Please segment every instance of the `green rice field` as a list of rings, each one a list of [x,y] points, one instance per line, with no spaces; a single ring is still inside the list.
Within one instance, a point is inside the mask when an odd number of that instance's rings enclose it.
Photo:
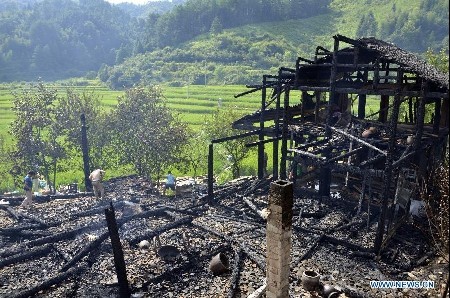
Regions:
[[[199,130],[206,117],[220,107],[231,107],[236,110],[239,110],[243,115],[252,113],[260,108],[261,96],[261,91],[254,92],[237,98],[234,96],[249,90],[244,86],[238,85],[216,86],[191,85],[181,87],[161,86],[163,96],[166,100],[167,106],[180,116],[181,120],[185,121],[189,126],[195,130]],[[12,92],[19,92],[27,85],[13,84],[2,84],[0,87],[0,145],[9,145],[12,141],[11,137],[8,133],[9,125],[14,118],[14,114],[12,110],[12,101],[13,97]],[[61,84],[48,84],[54,87],[63,96],[65,95],[67,88],[79,93],[92,93],[100,99],[102,106],[106,109],[110,109],[116,106],[118,97],[123,96],[125,91],[113,91],[94,82],[90,82],[87,86],[73,86],[67,87]],[[256,151],[255,149],[246,160],[242,163],[242,175],[256,175],[257,162]],[[70,183],[80,180],[75,177],[81,177],[80,173],[58,173],[60,183]],[[368,98],[368,104],[366,108],[366,113],[369,114],[377,109],[379,102],[375,99]],[[226,173],[222,174],[224,161],[216,160],[219,156],[215,156],[215,174],[220,175],[226,175]],[[266,148],[270,161],[272,156],[272,145],[267,143]],[[291,91],[291,104],[297,99],[300,95]],[[124,175],[118,169],[110,172],[111,176]],[[175,171],[175,174],[182,175],[189,174]],[[269,172],[271,167],[271,161],[269,163]],[[5,188],[0,185],[0,189]]]
[[[161,86],[163,94],[167,102],[167,106],[180,115],[181,119],[189,124],[192,128],[199,128],[204,120],[205,116],[209,115],[220,106],[226,107],[231,106],[238,110],[242,111],[242,114],[250,113],[258,109],[261,101],[261,92],[252,93],[235,99],[234,95],[241,93],[248,90],[245,86],[193,86],[177,87]],[[9,125],[14,117],[12,109],[12,92],[20,92],[22,85],[7,85],[5,84],[0,87],[0,136],[5,139],[7,144],[11,139],[8,133]],[[63,97],[67,87],[76,92],[91,92],[100,98],[102,104],[106,109],[113,108],[117,103],[117,98],[123,95],[124,91],[114,91],[102,86],[84,86],[66,87],[54,85]]]

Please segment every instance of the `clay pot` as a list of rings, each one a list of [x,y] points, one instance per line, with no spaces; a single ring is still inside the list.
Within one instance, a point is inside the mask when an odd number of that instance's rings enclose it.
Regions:
[[[228,271],[229,269],[229,263],[228,259],[226,255],[222,253],[218,254],[212,258],[209,264],[209,270],[215,275],[219,275],[224,273]]]
[[[308,291],[312,291],[316,289],[319,285],[319,274],[314,271],[307,270],[305,271],[304,271],[301,278],[301,282],[304,289]]]
[[[338,298],[340,295],[340,293],[338,292],[332,292],[326,297],[329,298]]]
[[[331,294],[337,290],[333,287],[334,286],[328,284],[324,284],[323,287],[323,295],[324,297],[328,297]]]

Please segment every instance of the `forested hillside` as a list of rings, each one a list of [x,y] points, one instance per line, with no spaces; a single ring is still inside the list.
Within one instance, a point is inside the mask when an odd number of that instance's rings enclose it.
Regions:
[[[352,37],[372,36],[392,42],[405,49],[421,55],[429,48],[435,50],[448,49],[448,0],[368,0],[358,1],[358,6],[351,0],[187,0],[151,2],[143,7],[129,4],[112,5],[102,0],[24,0],[20,1],[0,0],[0,81],[35,80],[40,77],[46,81],[78,76],[98,77],[114,89],[125,87],[141,82],[150,83],[170,82],[174,85],[195,83],[227,84],[255,82],[264,73],[295,61],[296,56],[310,57],[317,45],[330,47],[333,34],[340,33]]]

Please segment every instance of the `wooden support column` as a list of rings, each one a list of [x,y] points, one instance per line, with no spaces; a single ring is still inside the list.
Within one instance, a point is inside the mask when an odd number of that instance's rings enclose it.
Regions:
[[[280,101],[281,101],[281,97],[282,85],[281,80],[282,72],[280,68],[278,75],[278,80],[276,98],[276,115],[274,120],[275,124],[274,126],[275,132],[275,138],[276,138],[273,143],[273,180],[277,180],[279,176],[279,163],[278,159],[279,143],[278,139],[279,133],[279,126],[280,114],[279,112],[281,104]]]
[[[449,127],[449,99],[445,100],[443,100],[441,107],[441,113],[440,126],[443,127]]]
[[[285,91],[284,98],[283,116],[282,137],[281,152],[280,173],[280,179],[285,180],[286,180],[287,176],[286,173],[287,169],[286,165],[287,159],[287,151],[288,133],[289,117],[287,111],[287,110],[289,106],[289,95],[290,91],[288,87]]]
[[[264,86],[262,90],[261,101],[260,125],[259,141],[258,146],[258,178],[261,179],[265,176],[265,168],[267,161],[264,160],[264,131],[264,116],[266,101],[266,94],[267,88],[265,87],[267,82],[267,78],[264,74],[262,85]]]
[[[333,111],[332,110],[332,106],[336,99],[337,94],[336,90],[337,64],[337,53],[339,49],[339,41],[336,37],[334,40],[334,45],[333,58],[330,77],[330,89],[327,110],[326,126],[325,131],[325,136],[327,139],[331,139],[331,124]],[[320,167],[319,190],[319,196],[330,196],[331,173],[331,169],[327,165]],[[331,151],[330,147],[325,147],[327,148],[323,151],[323,155],[326,160],[330,157]]]
[[[427,163],[427,156],[424,155],[422,151],[422,138],[424,129],[425,113],[425,106],[427,90],[427,84],[423,80],[421,88],[421,97],[417,100],[419,100],[417,112],[417,121],[415,126],[416,132],[414,139],[414,150],[416,153],[416,159],[419,165],[419,176],[425,175],[426,171]]]
[[[270,184],[268,208],[270,213],[267,219],[266,242],[267,240],[266,267],[266,279],[267,283],[266,294],[266,298],[282,298],[289,297],[289,281],[292,239],[291,240],[292,230],[293,200],[293,183],[282,180],[278,180]]]
[[[129,298],[131,294],[127,278],[126,269],[121,242],[119,237],[117,224],[115,216],[115,210],[111,202],[109,209],[105,209],[105,214],[109,233],[112,245],[114,257],[114,261],[118,280],[120,297],[123,298]]]
[[[320,105],[321,93],[319,91],[315,91],[315,101],[316,99],[315,106],[315,123],[318,123],[320,121],[319,118],[319,109]]]
[[[92,183],[90,179],[89,178],[90,174],[89,157],[88,143],[87,136],[87,130],[85,116],[83,113],[80,117],[81,121],[81,145],[83,157],[83,161],[84,173],[85,179],[84,177],[86,191],[88,192],[92,192],[93,190]]]
[[[366,98],[366,95],[364,94],[359,94],[358,97],[358,119],[364,119],[365,117]]]
[[[388,211],[389,200],[391,197],[391,183],[393,179],[393,155],[396,145],[396,135],[401,99],[400,93],[401,87],[402,72],[398,70],[397,76],[398,92],[394,98],[394,103],[391,115],[389,127],[389,134],[388,149],[386,159],[384,174],[384,182],[382,190],[382,200],[381,213],[379,218],[377,231],[374,243],[374,247],[375,251],[379,252],[382,246],[385,228],[385,224]]]
[[[433,134],[438,134],[439,132],[441,117],[441,99],[439,98],[438,97],[435,101],[434,117],[433,126]]]
[[[213,189],[213,179],[214,181],[213,174],[213,143],[209,144],[208,159],[208,201],[211,202],[212,202],[214,198]]]
[[[386,123],[388,118],[389,106],[389,96],[387,95],[381,95],[380,106],[380,110],[378,122],[379,121],[383,123]]]

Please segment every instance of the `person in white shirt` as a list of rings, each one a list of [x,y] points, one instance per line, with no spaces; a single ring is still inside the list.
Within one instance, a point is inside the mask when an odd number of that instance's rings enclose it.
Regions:
[[[166,190],[170,188],[172,190],[175,192],[176,188],[176,178],[172,175],[171,171],[168,171],[168,175],[166,177],[166,182],[164,187],[163,194],[165,197]]]
[[[99,198],[99,192],[101,198],[104,198],[104,188],[102,182],[105,173],[106,172],[100,169],[96,169],[90,174],[89,179],[91,180],[93,188],[94,193],[96,198]]]

